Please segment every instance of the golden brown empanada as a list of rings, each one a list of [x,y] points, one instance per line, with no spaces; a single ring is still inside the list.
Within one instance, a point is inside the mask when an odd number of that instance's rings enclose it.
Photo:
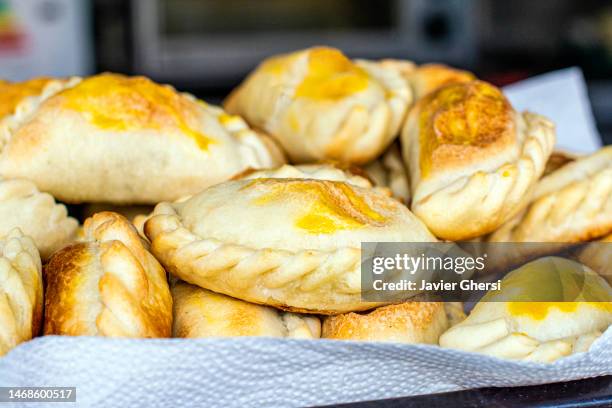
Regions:
[[[262,129],[277,139],[293,162],[301,163],[329,159],[359,164],[369,162],[381,154],[396,136],[412,99],[409,87],[398,71],[387,67],[380,63],[368,61],[351,61],[338,50],[324,47],[317,47],[269,58],[265,61],[226,99],[225,106],[229,112],[243,116],[252,126]]]
[[[397,342],[413,344],[421,343],[428,344],[438,344],[438,340],[441,334],[449,328],[450,324],[444,302],[433,302],[415,301],[383,306],[366,313],[349,313],[326,317],[323,322],[322,331],[322,338],[349,340],[359,340],[374,341]]]
[[[440,337],[440,346],[476,352],[504,358],[544,362],[549,362],[574,353],[587,351],[594,340],[612,324],[612,288],[594,272],[580,264],[563,258],[545,257],[525,265],[507,275],[502,281],[500,291],[490,291],[475,307],[463,322],[451,328]],[[546,298],[554,301],[545,302]]]
[[[17,226],[26,235],[33,239],[40,252],[41,257],[44,261],[56,250],[71,242],[75,238],[78,225],[77,220],[68,216],[65,206],[54,201],[53,197],[48,194],[40,192],[33,183],[22,179],[0,179],[0,238]]]
[[[0,356],[5,354],[20,343],[28,340],[39,334],[42,316],[43,296],[43,286],[40,255],[32,239],[23,235],[19,229],[13,229],[4,238],[0,239]]]
[[[214,186],[181,203],[160,203],[145,225],[145,232],[151,243],[152,251],[171,273],[190,283],[240,299],[295,311],[318,312],[329,314],[373,308],[377,304],[361,300],[360,258],[362,242],[390,241],[429,242],[436,240],[421,222],[401,203],[372,189],[365,189],[343,182],[307,179],[268,179],[230,181]]]
[[[444,86],[420,99],[410,112],[402,134],[403,157],[409,170],[412,199],[411,210],[420,217],[436,236],[448,240],[467,240],[492,232],[526,206],[534,186],[542,173],[555,141],[554,125],[543,117],[530,113],[518,114],[512,107],[500,90],[482,80]]]
[[[215,337],[256,336],[295,338],[320,338],[320,319],[313,316],[304,316],[289,312],[283,312],[271,307],[258,305],[213,292],[184,282],[178,282],[172,287],[174,316],[173,331],[173,337],[192,338]]]
[[[282,155],[270,140],[251,131],[239,117],[232,116],[189,95],[176,92],[172,87],[155,83],[144,77],[130,77],[114,74],[103,74],[83,79],[75,78],[64,82],[62,89],[47,97],[42,96],[31,98],[18,107],[15,114],[0,122],[0,140],[5,141],[0,148],[0,176],[30,179],[41,189],[66,202],[106,202],[118,204],[152,204],[165,200],[175,200],[227,179],[248,168],[263,168],[282,164]]]
[[[134,227],[121,215],[103,211],[86,220],[84,226],[84,241],[69,246],[55,253],[45,268],[46,288],[44,334],[91,335],[114,337],[170,337],[172,322],[172,302],[165,271],[153,256],[149,253]]]
[[[536,242],[571,243],[591,240],[612,233],[612,146],[608,146],[589,156],[583,156],[563,166],[540,180],[531,197],[531,204],[517,217],[511,220],[492,235],[489,240],[493,242]]]

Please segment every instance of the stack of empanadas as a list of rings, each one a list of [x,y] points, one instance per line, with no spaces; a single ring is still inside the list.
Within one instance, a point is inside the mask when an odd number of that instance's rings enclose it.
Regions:
[[[582,264],[562,258],[541,258],[506,276],[507,291],[489,293],[465,318],[462,304],[411,292],[398,303],[364,297],[361,272],[363,242],[403,242],[432,243],[443,241],[531,242],[578,243],[612,234],[612,147],[584,157],[554,151],[555,127],[548,119],[531,112],[516,112],[501,90],[467,72],[447,66],[389,59],[374,61],[352,59],[332,47],[316,47],[268,58],[227,97],[224,110],[145,78],[106,73],[84,78],[55,79],[42,78],[20,83],[0,82],[0,355],[39,333],[42,324],[44,334],[87,335],[140,338],[262,336],[307,339],[318,338],[434,344],[515,359],[550,361],[586,349],[612,322],[610,286],[582,263],[609,276],[609,253],[594,243],[573,254]],[[562,288],[577,296],[562,303],[556,291],[547,302],[534,303],[529,291]],[[44,312],[41,267],[45,275]],[[527,297],[507,299],[518,291]],[[68,203],[73,219],[61,201]]]

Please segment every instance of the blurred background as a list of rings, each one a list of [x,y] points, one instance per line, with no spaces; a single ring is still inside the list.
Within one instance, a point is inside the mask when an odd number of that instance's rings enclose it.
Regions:
[[[131,74],[142,74],[191,92],[211,102],[218,102],[262,59],[269,55],[314,45],[329,45],[338,47],[353,57],[376,58],[389,57],[410,59],[419,62],[443,62],[473,71],[480,77],[498,85],[505,85],[543,72],[570,66],[580,66],[584,73],[598,127],[606,143],[612,143],[612,2],[590,0],[512,1],[480,0],[0,0],[0,78],[19,80],[38,75],[82,75],[106,70]]]

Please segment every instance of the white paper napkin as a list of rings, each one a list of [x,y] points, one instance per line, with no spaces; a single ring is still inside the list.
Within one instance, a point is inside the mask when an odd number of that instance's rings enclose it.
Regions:
[[[266,338],[134,340],[83,337],[79,338],[49,336],[36,339],[17,348],[0,360],[0,386],[76,386],[78,406],[123,407],[211,406],[235,407],[307,406],[396,397],[495,386],[512,386],[556,382],[612,374],[612,328],[594,344],[589,352],[574,355],[551,364],[521,363],[432,346],[323,340],[291,340]]]
[[[557,138],[557,146],[562,149],[578,153],[592,153],[602,146],[601,138],[597,130],[588,96],[586,84],[581,69],[573,67],[536,76],[520,82],[504,87],[504,91],[516,110],[520,111],[527,110],[541,114],[548,117],[556,124]]]

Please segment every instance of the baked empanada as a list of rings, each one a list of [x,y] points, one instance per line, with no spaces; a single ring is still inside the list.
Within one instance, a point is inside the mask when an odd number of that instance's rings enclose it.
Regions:
[[[612,233],[612,146],[608,146],[589,156],[584,156],[566,164],[539,181],[531,198],[531,204],[517,217],[511,220],[488,238],[493,242],[538,242],[571,243],[591,240]]]
[[[19,229],[14,229],[0,240],[0,356],[5,354],[20,343],[26,341],[39,334],[42,316],[43,296],[43,288],[40,256],[32,239],[23,235]]]
[[[26,180],[13,179],[9,180],[0,179],[0,237],[17,227],[26,235],[33,239],[40,252],[41,257],[44,261],[56,250],[71,242],[75,237],[78,225],[77,220],[68,216],[65,205],[56,203],[50,195],[39,191],[34,184]]]
[[[301,315],[289,312],[283,312],[271,307],[258,305],[233,298],[191,285],[184,282],[177,282],[172,288],[174,317],[173,328],[173,337],[192,338],[215,337],[256,336],[295,338],[320,338],[320,321],[318,317]]]
[[[0,123],[0,140],[4,141],[0,151],[0,176],[30,179],[41,189],[66,202],[106,202],[118,204],[152,204],[166,200],[175,200],[227,179],[248,168],[265,168],[283,163],[282,155],[271,140],[252,132],[239,117],[232,116],[189,95],[176,92],[171,86],[159,85],[143,77],[129,77],[113,74],[102,74],[84,79],[76,78],[64,82],[62,89],[47,97],[34,97],[17,107],[16,113]]]
[[[470,239],[492,232],[526,206],[534,186],[542,173],[555,141],[554,124],[542,117],[531,113],[517,114],[499,89],[483,81],[473,81],[443,87],[427,95],[417,102],[410,112],[402,134],[403,156],[409,170],[412,199],[411,208],[439,238],[456,241]]]
[[[116,337],[170,337],[172,322],[172,300],[165,271],[153,256],[149,253],[134,227],[121,215],[103,211],[86,220],[84,226],[84,241],[69,246],[55,253],[45,268],[46,288],[44,334],[89,335]]]
[[[479,302],[463,322],[451,328],[440,337],[440,346],[477,352],[504,358],[532,361],[549,362],[571,354],[588,350],[592,342],[612,324],[612,289],[604,280],[591,270],[578,263],[564,258],[546,257],[525,265],[507,275],[502,281],[500,291],[490,292]]]
[[[152,251],[169,272],[190,283],[240,299],[294,311],[318,312],[329,314],[368,309],[378,304],[361,300],[360,254],[362,242],[392,241],[429,242],[436,240],[422,223],[401,203],[372,189],[365,189],[343,182],[307,179],[268,179],[228,181],[212,187],[181,203],[160,203],[145,225],[145,232],[151,243]]]
[[[326,317],[323,322],[322,331],[322,338],[353,340],[396,342],[415,344],[421,343],[428,344],[438,344],[438,340],[441,334],[449,328],[450,324],[445,305],[441,302],[408,302],[380,307],[367,313],[349,313]]]
[[[397,135],[412,99],[411,91],[399,72],[380,63],[360,60],[352,62],[338,50],[331,48],[317,47],[269,58],[260,65],[226,100],[225,107],[229,112],[243,116],[252,126],[262,129],[277,139],[294,162],[301,163],[329,159],[358,164],[369,162],[381,154]]]

